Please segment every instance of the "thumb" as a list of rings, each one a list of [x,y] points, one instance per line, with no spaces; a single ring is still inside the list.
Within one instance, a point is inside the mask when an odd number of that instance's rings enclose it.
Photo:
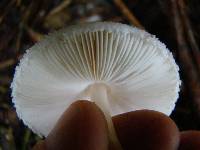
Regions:
[[[45,146],[47,150],[53,150],[57,149],[62,150],[66,149],[71,150],[107,150],[108,144],[108,134],[106,121],[103,114],[99,108],[93,103],[88,101],[78,101],[70,105],[70,106],[63,114],[52,131],[50,133],[44,142],[45,142]]]

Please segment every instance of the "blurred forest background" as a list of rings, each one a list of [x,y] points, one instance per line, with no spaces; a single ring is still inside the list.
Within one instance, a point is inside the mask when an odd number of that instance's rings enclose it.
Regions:
[[[40,138],[28,129],[17,116],[11,100],[11,95],[10,84],[12,80],[15,68],[19,60],[27,48],[31,47],[34,43],[42,39],[45,34],[66,26],[82,22],[103,21],[111,21],[120,22],[142,28],[158,37],[161,41],[165,43],[172,52],[180,68],[180,73],[182,81],[180,96],[175,109],[170,117],[175,121],[181,131],[184,130],[195,129],[200,130],[200,56],[199,52],[200,36],[200,0],[0,0],[0,150],[21,150],[30,149]]]

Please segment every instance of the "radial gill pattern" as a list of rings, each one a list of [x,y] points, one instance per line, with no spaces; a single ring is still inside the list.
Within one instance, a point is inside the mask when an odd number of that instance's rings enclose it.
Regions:
[[[149,109],[159,111],[169,115],[174,108],[178,95],[180,82],[178,72],[178,68],[171,54],[166,47],[153,36],[143,31],[123,24],[107,22],[101,23],[94,23],[72,26],[49,35],[43,40],[30,48],[21,60],[19,64],[16,68],[16,71],[12,85],[12,97],[19,117],[23,119],[24,123],[29,126],[32,130],[41,135],[47,136],[50,131],[53,127],[60,116],[71,103],[79,99],[91,100],[91,91],[89,87],[96,83],[104,83],[108,89],[108,101],[111,115],[114,115],[139,109]]]

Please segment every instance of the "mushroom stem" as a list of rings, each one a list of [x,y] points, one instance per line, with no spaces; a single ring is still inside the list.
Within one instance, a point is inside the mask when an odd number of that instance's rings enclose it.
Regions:
[[[105,116],[107,122],[109,135],[109,139],[112,145],[117,150],[122,150],[122,147],[117,137],[117,136],[112,119],[109,109],[109,105],[107,93],[108,91],[108,86],[106,84],[102,83],[96,83],[91,86],[92,92],[91,97],[92,101],[94,101],[100,108],[103,112]]]

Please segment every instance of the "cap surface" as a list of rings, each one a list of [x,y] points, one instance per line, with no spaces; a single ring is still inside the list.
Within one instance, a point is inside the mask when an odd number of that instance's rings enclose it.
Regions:
[[[68,107],[71,103],[79,99],[91,100],[91,92],[94,90],[89,90],[92,84],[101,82],[105,84],[109,89],[107,93],[111,116],[135,110],[146,109],[155,110],[169,115],[175,107],[175,103],[178,97],[180,81],[178,71],[178,67],[175,62],[172,55],[166,47],[153,36],[146,32],[130,26],[118,23],[106,22],[98,22],[72,26],[50,34],[46,38],[29,49],[22,59],[17,67],[11,87],[13,100],[19,117],[35,132],[41,135],[47,136],[61,115]]]

